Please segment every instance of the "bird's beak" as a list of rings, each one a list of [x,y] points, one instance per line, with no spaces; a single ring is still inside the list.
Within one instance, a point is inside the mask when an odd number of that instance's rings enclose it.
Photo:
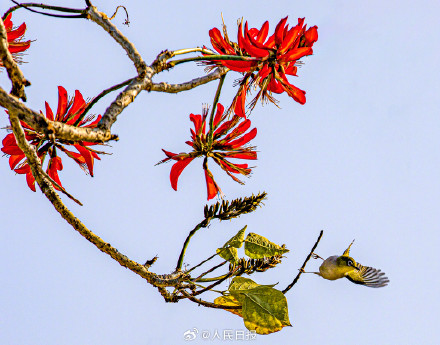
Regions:
[[[361,269],[359,267],[355,266],[354,267],[355,269],[359,271]]]

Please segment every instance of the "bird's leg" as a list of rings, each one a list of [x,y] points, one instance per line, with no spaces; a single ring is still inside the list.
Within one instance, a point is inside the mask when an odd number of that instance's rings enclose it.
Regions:
[[[312,257],[315,259],[319,259],[318,258],[322,260],[324,260],[322,257],[315,253],[312,253]]]
[[[302,273],[316,273],[314,272],[307,272],[302,268],[301,268],[298,270]]]

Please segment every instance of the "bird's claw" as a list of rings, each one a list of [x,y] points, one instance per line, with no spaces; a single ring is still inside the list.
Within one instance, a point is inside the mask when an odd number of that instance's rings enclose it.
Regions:
[[[314,259],[319,259],[317,258],[324,260],[322,257],[314,253],[312,253],[313,260]]]

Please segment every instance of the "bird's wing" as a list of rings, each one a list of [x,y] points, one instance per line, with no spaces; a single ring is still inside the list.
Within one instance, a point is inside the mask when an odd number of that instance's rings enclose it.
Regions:
[[[360,265],[358,262],[357,267],[360,270],[354,270],[347,273],[346,278],[355,284],[359,284],[364,285],[370,287],[377,288],[385,286],[389,283],[389,279],[385,275],[385,273],[380,270],[371,267],[365,266]]]

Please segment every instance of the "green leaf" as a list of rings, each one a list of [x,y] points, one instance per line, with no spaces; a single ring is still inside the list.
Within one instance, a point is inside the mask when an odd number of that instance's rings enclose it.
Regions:
[[[286,326],[291,326],[288,315],[287,300],[282,292],[273,288],[273,285],[259,285],[250,279],[241,277],[235,277],[231,283],[229,291],[234,299],[227,298],[225,301],[219,300],[224,305],[237,305],[237,302],[243,306],[241,312],[246,328],[250,330],[254,330],[259,334],[268,334],[279,331]]]
[[[240,248],[243,244],[245,231],[247,227],[248,226],[244,226],[241,230],[239,230],[237,234],[227,241],[223,246],[223,247],[217,249],[216,252],[221,257],[226,260],[230,262],[235,263],[238,261],[238,253],[236,248]]]
[[[243,244],[245,231],[247,227],[247,225],[242,228],[242,229],[238,231],[238,233],[229,240],[227,241],[223,247],[229,246],[231,247],[240,248]]]
[[[215,299],[214,302],[214,303],[226,306],[241,306],[241,305],[233,296],[229,295],[225,296],[221,296]],[[225,309],[225,310],[230,312],[241,317],[242,317],[242,309]]]
[[[245,254],[251,258],[256,259],[278,255],[281,255],[290,251],[284,247],[271,242],[266,238],[257,234],[253,233],[249,233],[245,240]]]
[[[236,248],[232,247],[229,247],[225,248],[224,247],[216,249],[216,253],[222,258],[232,263],[234,263],[238,262],[238,252]]]

